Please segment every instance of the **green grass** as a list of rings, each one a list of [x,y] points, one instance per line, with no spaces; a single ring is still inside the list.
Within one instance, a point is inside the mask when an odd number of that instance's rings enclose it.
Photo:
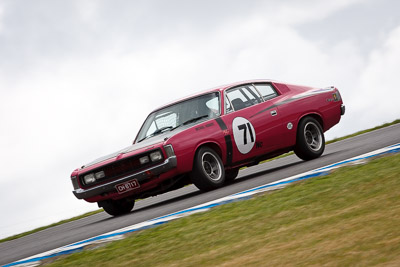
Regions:
[[[103,211],[104,210],[100,209],[93,212],[86,213],[82,215],[77,216],[70,219],[65,220],[46,226],[41,227],[33,230],[12,236],[0,240],[0,244],[2,242],[8,241],[22,237],[40,231],[68,222],[84,218]],[[333,143],[338,141],[359,135],[368,132],[390,126],[395,124],[400,123],[400,119],[397,119],[390,123],[387,123],[377,126],[373,128],[357,132],[353,134],[327,141],[327,144]],[[263,163],[276,159],[288,156],[294,154],[293,152],[289,152],[274,158],[260,162],[260,164]]]
[[[373,265],[400,266],[400,154],[374,160],[365,165],[342,168],[329,175],[297,183],[281,190],[258,196],[246,201],[236,202],[215,208],[206,213],[192,215],[160,226],[133,234],[123,240],[114,242],[102,247],[73,254],[53,262],[50,266],[267,266],[322,266],[357,266]]]

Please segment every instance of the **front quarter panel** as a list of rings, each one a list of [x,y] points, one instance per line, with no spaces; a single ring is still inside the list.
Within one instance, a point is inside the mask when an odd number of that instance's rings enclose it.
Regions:
[[[224,136],[222,131],[215,119],[209,120],[191,127],[175,135],[168,140],[165,144],[170,144],[173,146],[175,154],[177,158],[177,171],[180,173],[186,173],[192,171],[194,157],[197,150],[200,146],[207,144],[217,150],[216,152],[219,153],[224,163],[226,160],[226,156],[220,151],[225,151]]]

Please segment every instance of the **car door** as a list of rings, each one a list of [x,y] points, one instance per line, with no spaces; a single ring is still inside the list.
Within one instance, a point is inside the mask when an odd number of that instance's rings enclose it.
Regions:
[[[232,138],[232,162],[235,163],[247,160],[273,151],[278,145],[280,135],[282,131],[282,126],[280,120],[280,113],[278,107],[273,104],[280,98],[278,94],[271,85],[265,84],[247,84],[225,90],[225,114],[222,118],[226,125]],[[271,90],[266,90],[268,85]]]

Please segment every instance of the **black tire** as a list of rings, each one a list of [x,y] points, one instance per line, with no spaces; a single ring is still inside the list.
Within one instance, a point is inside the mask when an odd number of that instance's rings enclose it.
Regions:
[[[235,180],[238,175],[239,171],[239,168],[233,168],[235,169],[230,169],[226,171],[225,172],[225,180],[228,184],[228,182],[233,182],[231,181]]]
[[[114,216],[118,216],[129,213],[133,208],[135,203],[135,202],[131,200],[122,199],[120,200],[109,200],[101,203],[101,205],[105,212],[106,212],[110,215]]]
[[[194,159],[193,169],[191,175],[191,179],[194,185],[198,188],[203,191],[209,191],[220,187],[224,184],[225,180],[225,172],[224,167],[222,161],[219,156],[215,151],[208,147],[201,147],[197,152]]]
[[[319,122],[315,119],[311,117],[304,117],[300,122],[298,126],[297,133],[297,138],[295,147],[294,151],[296,155],[300,158],[304,160],[311,160],[320,157],[324,151],[325,147],[325,140],[323,131],[321,126]]]

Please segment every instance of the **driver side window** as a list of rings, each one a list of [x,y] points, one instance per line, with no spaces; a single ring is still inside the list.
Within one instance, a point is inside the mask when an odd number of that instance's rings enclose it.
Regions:
[[[262,102],[263,101],[261,97],[257,91],[250,85],[245,85],[247,86],[243,86],[232,88],[226,91],[226,95],[228,100],[231,102],[227,101],[226,102],[226,112],[228,113],[234,110],[236,111]],[[230,103],[232,104],[233,108],[233,110],[231,106],[230,108]]]

